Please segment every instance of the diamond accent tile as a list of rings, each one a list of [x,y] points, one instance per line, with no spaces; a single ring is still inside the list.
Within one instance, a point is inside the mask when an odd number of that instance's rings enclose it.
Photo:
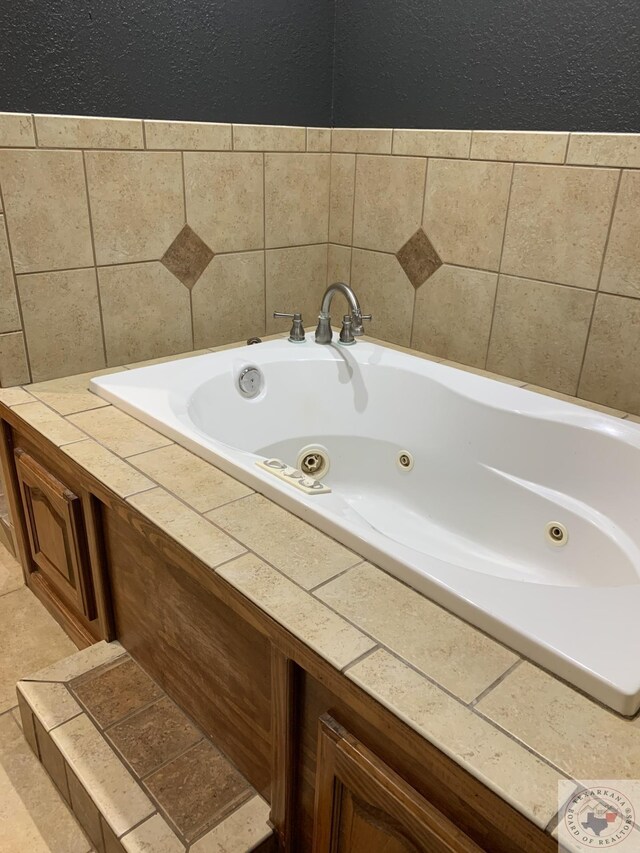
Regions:
[[[161,258],[161,263],[183,284],[191,290],[214,257],[214,253],[189,225],[185,225]]]
[[[396,254],[397,259],[414,288],[418,289],[443,263],[436,250],[423,229],[419,228],[413,235],[401,248]]]

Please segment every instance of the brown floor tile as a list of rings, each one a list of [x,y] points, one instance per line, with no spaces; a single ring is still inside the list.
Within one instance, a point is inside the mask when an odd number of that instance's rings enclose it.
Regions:
[[[70,768],[67,768],[67,773],[72,810],[76,818],[88,836],[99,853],[104,853],[104,844],[102,835],[100,815],[96,806],[87,792]]]
[[[24,737],[35,755],[39,758],[39,751],[36,737],[34,716],[29,705],[19,692],[17,695],[19,708],[20,719],[20,723]]]
[[[104,844],[104,849],[105,853],[125,853],[124,848],[113,831],[105,820],[101,816],[101,825]]]
[[[140,778],[146,776],[199,741],[203,737],[199,731],[179,708],[167,698],[162,698],[157,702],[145,708],[110,728],[107,733],[108,738],[116,747]]]
[[[69,803],[70,799],[64,759],[56,745],[39,721],[34,718],[36,737],[41,762],[52,780],[65,800]]]
[[[84,705],[100,726],[104,728],[120,720],[127,715],[141,708],[163,695],[161,690],[132,659],[127,659],[103,669],[95,675],[85,676],[70,685],[73,692]]]
[[[254,793],[244,778],[213,745],[206,741],[202,741],[187,752],[175,759],[147,778],[145,783],[151,794],[182,835],[190,841],[206,828],[215,824]]]

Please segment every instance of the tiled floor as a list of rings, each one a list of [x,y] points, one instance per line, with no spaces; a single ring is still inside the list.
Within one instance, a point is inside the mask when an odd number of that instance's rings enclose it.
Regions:
[[[76,652],[75,646],[38,601],[23,585],[21,567],[0,544],[0,850],[4,853],[89,853],[93,848],[45,771],[30,749],[21,732],[15,687],[18,678]]]

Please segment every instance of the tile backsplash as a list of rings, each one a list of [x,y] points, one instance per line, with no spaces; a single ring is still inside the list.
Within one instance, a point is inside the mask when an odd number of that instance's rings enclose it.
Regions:
[[[352,281],[364,309],[374,315],[370,334],[415,349],[625,411],[640,413],[640,170],[640,135],[485,131],[401,130],[337,130],[340,153],[332,153],[328,277]]]
[[[287,322],[272,320],[273,311],[301,310],[311,330],[327,280],[351,281],[365,310],[373,313],[372,336],[620,409],[640,414],[640,135],[280,127],[13,114],[0,114],[0,386],[27,383],[213,346],[285,329]],[[339,322],[343,306],[336,304],[334,322]]]

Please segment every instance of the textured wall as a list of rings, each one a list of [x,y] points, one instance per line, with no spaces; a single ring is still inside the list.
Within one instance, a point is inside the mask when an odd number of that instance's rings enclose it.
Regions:
[[[558,129],[618,132],[640,130],[640,64],[638,60],[640,31],[636,0],[443,0],[297,0],[183,0],[179,4],[168,0],[58,0],[54,3],[26,0],[18,4],[0,3],[0,110],[198,120],[323,125],[331,124],[333,79],[333,123],[338,126],[367,126]]]
[[[623,132],[640,132],[640,17],[636,0],[422,0],[337,0],[334,88],[334,125],[341,126],[513,129],[551,129]]]
[[[0,109],[10,111],[222,121],[325,125],[330,122],[333,0],[307,2],[244,0],[105,0],[57,0],[47,3],[37,0],[23,0],[19,3],[0,3]]]

